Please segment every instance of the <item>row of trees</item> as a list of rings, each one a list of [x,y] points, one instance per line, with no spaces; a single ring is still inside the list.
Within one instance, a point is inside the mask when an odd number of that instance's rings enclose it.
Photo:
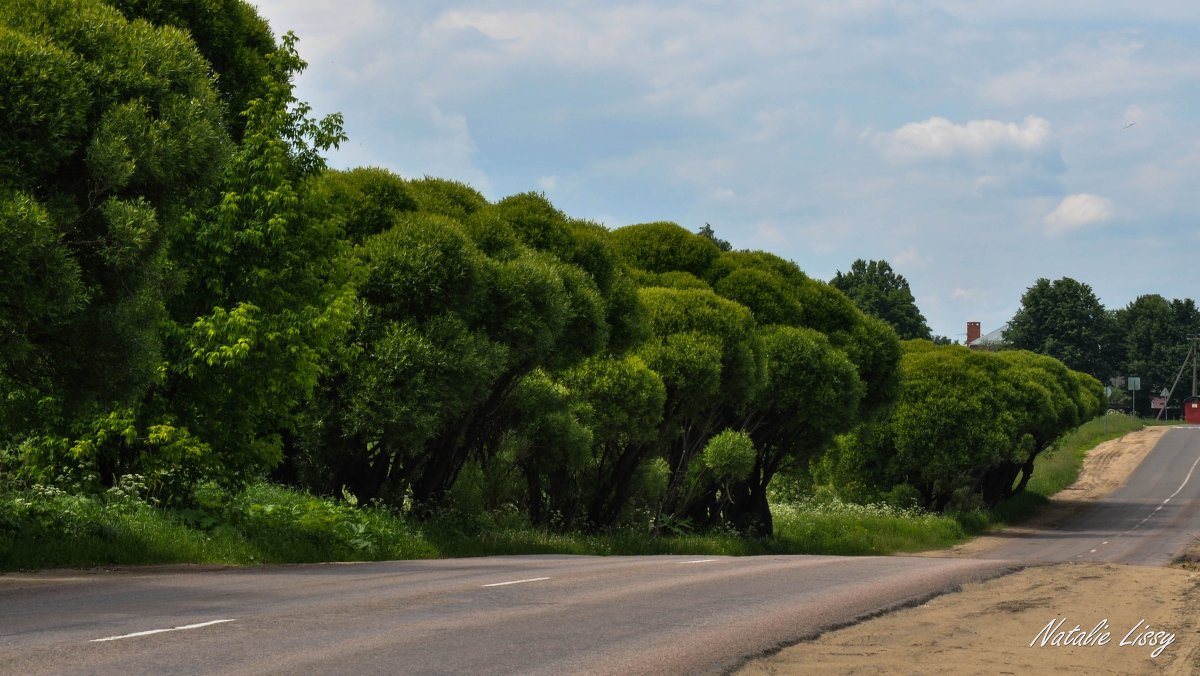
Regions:
[[[201,480],[232,484],[267,475],[327,494],[345,492],[422,514],[451,505],[470,511],[517,505],[535,525],[595,529],[641,520],[706,527],[722,522],[759,535],[772,532],[767,487],[780,472],[806,472],[833,447],[844,451],[830,467],[858,467],[881,489],[889,482],[912,484],[937,508],[956,490],[992,497],[1010,491],[1051,435],[1090,410],[1067,385],[1044,385],[1033,398],[1017,379],[1075,379],[1064,368],[1007,357],[1004,365],[930,356],[912,346],[902,362],[899,336],[885,321],[865,314],[844,294],[769,252],[734,251],[709,230],[694,234],[670,222],[634,225],[614,230],[564,215],[540,194],[518,194],[493,203],[466,185],[437,179],[406,180],[380,169],[326,170],[320,153],[344,140],[338,116],[316,120],[293,95],[292,78],[304,68],[289,34],[277,44],[265,23],[241,0],[163,3],[129,0],[14,0],[0,7],[0,107],[6,165],[0,171],[0,242],[16,255],[0,289],[0,469],[32,481],[108,485],[125,473],[141,473],[166,501],[185,501]],[[924,410],[945,395],[953,368],[971,369],[986,406],[1009,406],[996,422],[981,415],[975,428],[995,447],[947,446],[950,422]],[[834,440],[855,428],[905,441],[851,446]],[[911,473],[938,465],[922,454],[953,454],[958,465],[926,479]],[[1075,411],[1042,421],[1041,407]]]
[[[1040,279],[1027,290],[1005,336],[1005,341],[1015,348],[1031,350],[1057,358],[1069,367],[1090,374],[1105,382],[1117,376],[1140,376],[1146,394],[1156,394],[1171,387],[1189,350],[1188,336],[1200,333],[1200,310],[1192,299],[1167,299],[1157,294],[1142,295],[1123,308],[1109,310],[1104,307],[1089,286],[1070,278],[1054,280]],[[1191,395],[1190,387],[1176,388],[1170,405],[1179,406],[1183,397]],[[1137,401],[1141,413],[1149,413],[1150,396]]]
[[[932,509],[992,506],[1024,489],[1031,477],[1036,457],[1051,447],[1060,436],[1104,410],[1104,387],[1093,377],[1068,369],[1058,360],[1026,351],[978,352],[962,346],[938,346],[923,340],[905,342],[899,395],[883,414],[839,439],[834,449],[814,466],[816,480],[858,500],[886,496],[903,502],[911,498]]]

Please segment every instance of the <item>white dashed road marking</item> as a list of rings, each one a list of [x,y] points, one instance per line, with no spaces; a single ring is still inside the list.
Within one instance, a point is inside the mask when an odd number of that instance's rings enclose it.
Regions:
[[[534,578],[510,581],[482,585],[482,587],[495,587],[519,584],[541,581],[551,579],[548,577],[537,577],[539,578]]]
[[[89,642],[104,642],[131,638],[169,632],[191,630],[223,623],[234,622],[236,619],[221,619],[200,623],[169,628],[150,630],[121,635],[95,639],[90,640]]]
[[[1181,484],[1170,496],[1164,499],[1160,505],[1156,506],[1154,510],[1137,524],[1119,535],[1118,537],[1123,537],[1138,529],[1147,522],[1183,490],[1190,481],[1198,466],[1200,466],[1200,457],[1198,457],[1191,467]],[[1081,554],[1074,558],[1080,558],[1085,555]],[[1095,553],[1096,549],[1092,549],[1089,553]],[[1200,428],[1183,428],[1186,429],[1200,429]],[[1109,544],[1106,540],[1103,545]]]

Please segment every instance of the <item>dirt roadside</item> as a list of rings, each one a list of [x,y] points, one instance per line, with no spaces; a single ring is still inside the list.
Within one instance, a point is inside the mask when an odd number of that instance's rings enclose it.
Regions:
[[[944,595],[922,604],[826,634],[746,665],[739,674],[1018,674],[1039,673],[1200,674],[1200,567],[1197,563],[1168,569],[1097,563],[1077,563],[1034,567],[989,582],[966,586],[958,593]],[[1121,485],[1167,429],[1149,428],[1103,444],[1088,454],[1078,481],[1052,498],[1050,504],[1022,528],[1052,527]],[[930,556],[965,556],[983,552],[999,544],[1003,538],[983,536],[949,550],[926,553]],[[1200,541],[1189,553],[1200,562]],[[1075,641],[1054,640],[1061,631]],[[1148,645],[1147,632],[1159,645]]]

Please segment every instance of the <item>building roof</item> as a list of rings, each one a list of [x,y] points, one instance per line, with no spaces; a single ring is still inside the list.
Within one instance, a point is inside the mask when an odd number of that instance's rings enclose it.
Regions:
[[[1009,328],[1009,324],[1005,323],[1000,327],[986,334],[981,336],[968,344],[969,347],[999,346],[1005,344],[1004,334]]]

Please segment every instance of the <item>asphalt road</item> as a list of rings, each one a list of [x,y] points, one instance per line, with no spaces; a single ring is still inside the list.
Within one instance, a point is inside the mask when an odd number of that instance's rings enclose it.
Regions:
[[[998,576],[1027,562],[1086,559],[1161,565],[1197,534],[1200,499],[1200,429],[1171,430],[1121,489],[1062,529],[1018,539],[978,560],[913,557],[595,557],[541,556],[230,569],[17,574],[0,576],[0,674],[387,673],[451,674],[670,673],[721,673],[765,651],[894,607],[912,604],[967,582]]]
[[[755,654],[895,605],[912,603],[965,582],[998,575],[1011,567],[1005,562],[901,557],[588,557],[538,556],[178,572],[137,572],[0,578],[0,673],[190,674],[195,673],[417,673],[422,674],[721,673]]]

